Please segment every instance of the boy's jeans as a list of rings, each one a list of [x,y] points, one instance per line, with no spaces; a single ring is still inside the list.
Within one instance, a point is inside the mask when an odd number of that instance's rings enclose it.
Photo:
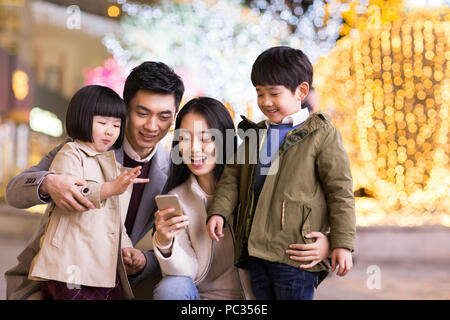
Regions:
[[[314,297],[314,291],[318,281],[318,274],[310,272],[284,264],[265,260],[253,257],[249,257],[248,266],[249,273],[250,271],[252,291],[257,300],[312,300]]]
[[[156,300],[201,300],[197,289],[191,278],[183,276],[165,276],[157,285],[154,290],[153,299]]]

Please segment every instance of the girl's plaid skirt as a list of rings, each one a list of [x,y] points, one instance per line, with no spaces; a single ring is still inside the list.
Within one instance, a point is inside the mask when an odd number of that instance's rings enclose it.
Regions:
[[[119,277],[116,274],[116,283],[114,288],[108,288],[84,286],[77,286],[61,282],[51,280],[42,282],[41,286],[42,298],[44,300],[119,300],[123,299],[123,292]]]

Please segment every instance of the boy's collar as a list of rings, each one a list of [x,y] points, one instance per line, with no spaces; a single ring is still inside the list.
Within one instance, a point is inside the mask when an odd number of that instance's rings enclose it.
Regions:
[[[305,122],[301,127],[303,128],[306,127],[312,130],[324,124],[324,122],[331,122],[331,116],[322,112],[323,111],[318,111],[310,115],[309,115]],[[263,120],[257,123],[254,122],[245,117],[246,116],[241,115],[242,121],[238,124],[238,128],[243,130],[244,132],[250,129],[266,129],[266,120]]]
[[[270,125],[287,124],[292,124],[293,127],[298,125],[306,121],[309,116],[309,112],[307,108],[303,108],[298,111],[290,115],[289,115],[282,119],[281,123],[274,123],[270,122],[267,118],[265,121],[265,124],[267,128],[268,129]]]

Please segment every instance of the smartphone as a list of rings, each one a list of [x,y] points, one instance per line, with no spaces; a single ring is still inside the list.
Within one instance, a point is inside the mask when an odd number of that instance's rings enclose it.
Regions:
[[[165,195],[157,195],[155,198],[156,203],[159,210],[162,210],[170,208],[175,208],[175,211],[170,214],[169,218],[182,215],[183,213],[179,199],[177,195],[174,195],[169,194]]]

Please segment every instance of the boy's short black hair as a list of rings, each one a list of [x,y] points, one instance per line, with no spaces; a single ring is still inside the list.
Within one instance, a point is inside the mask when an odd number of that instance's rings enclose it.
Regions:
[[[97,85],[90,85],[84,87],[77,91],[70,101],[66,115],[66,127],[67,133],[71,138],[80,140],[86,142],[93,142],[92,132],[93,120],[94,115],[121,118],[121,125],[119,137],[114,144],[114,148],[120,148],[124,137],[125,124],[127,113],[127,109],[123,100],[116,92],[109,88]]]
[[[289,89],[294,93],[297,87],[303,82],[307,82],[311,88],[313,76],[313,68],[311,63],[307,56],[300,50],[285,46],[278,46],[266,50],[258,56],[253,65],[251,73],[251,80],[254,86],[261,85],[282,85]]]
[[[160,94],[174,94],[176,111],[177,112],[185,89],[182,79],[167,65],[161,62],[157,62],[147,61],[134,68],[127,78],[125,82],[123,97],[127,106],[134,97],[139,90],[144,90]]]

